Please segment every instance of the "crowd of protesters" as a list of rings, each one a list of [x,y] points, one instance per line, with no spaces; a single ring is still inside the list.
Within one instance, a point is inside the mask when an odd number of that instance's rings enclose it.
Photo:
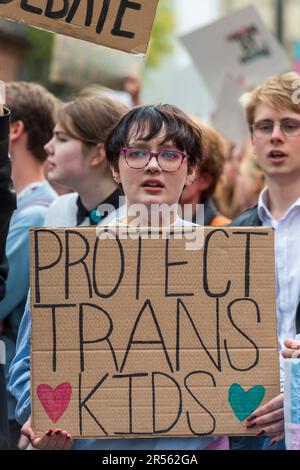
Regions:
[[[153,204],[164,204],[169,207],[191,205],[192,210],[185,220],[176,215],[169,221],[173,225],[193,225],[199,223],[212,226],[272,226],[275,230],[275,239],[278,341],[285,358],[295,355],[300,347],[297,339],[300,310],[300,265],[298,245],[300,226],[300,105],[293,102],[294,85],[300,78],[295,72],[269,77],[241,98],[249,128],[249,136],[240,148],[229,142],[213,128],[171,105],[141,105],[135,80],[130,82],[128,90],[132,92],[133,108],[129,109],[106,90],[95,87],[87,88],[71,101],[62,103],[41,85],[16,81],[6,85],[7,100],[0,122],[0,337],[6,347],[6,365],[0,368],[0,447],[14,449],[148,449],[186,450],[215,449],[284,449],[284,376],[281,372],[281,394],[257,409],[247,420],[247,426],[255,431],[253,437],[215,437],[209,436],[186,438],[99,440],[95,439],[75,440],[66,429],[47,429],[42,437],[36,437],[31,426],[30,361],[29,231],[30,227],[68,227],[123,223],[131,226],[130,207],[137,203],[145,205],[149,215],[143,223],[150,224],[150,209]],[[116,209],[117,220],[96,210],[102,204],[109,204]],[[120,205],[124,195],[127,201],[126,209]],[[11,173],[16,195],[12,188]]]

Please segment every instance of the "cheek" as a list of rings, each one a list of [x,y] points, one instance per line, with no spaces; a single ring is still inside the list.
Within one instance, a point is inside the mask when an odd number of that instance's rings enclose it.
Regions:
[[[137,182],[138,182],[139,176],[141,172],[137,172],[129,168],[126,163],[121,160],[119,162],[119,173],[121,181],[121,184],[126,187],[128,186],[128,189]]]

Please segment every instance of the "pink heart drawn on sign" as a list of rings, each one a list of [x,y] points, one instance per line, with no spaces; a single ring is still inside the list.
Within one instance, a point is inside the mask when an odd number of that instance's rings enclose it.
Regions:
[[[54,389],[50,386],[46,384],[40,384],[37,388],[37,394],[40,401],[46,413],[51,420],[55,423],[59,420],[66,410],[69,404],[71,398],[72,390],[70,383],[66,382],[59,385]]]

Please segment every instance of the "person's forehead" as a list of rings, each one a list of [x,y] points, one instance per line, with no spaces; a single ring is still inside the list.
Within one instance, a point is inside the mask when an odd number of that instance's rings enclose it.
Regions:
[[[293,110],[288,108],[284,108],[278,109],[274,107],[269,106],[265,104],[260,104],[256,107],[254,115],[254,121],[267,120],[281,120],[287,118],[291,118],[295,119],[300,120],[300,113],[298,113]]]
[[[54,132],[66,132],[64,126],[59,122],[57,123],[56,123],[54,128]]]
[[[146,127],[142,129],[139,129],[137,125],[135,126],[134,126],[129,130],[128,137],[129,142],[143,142],[145,137],[150,133],[150,129]],[[168,133],[167,130],[164,125],[163,125],[159,132],[151,139],[146,142],[149,142],[154,141],[158,143],[162,142],[166,144],[168,143],[172,143],[172,139],[168,137]]]

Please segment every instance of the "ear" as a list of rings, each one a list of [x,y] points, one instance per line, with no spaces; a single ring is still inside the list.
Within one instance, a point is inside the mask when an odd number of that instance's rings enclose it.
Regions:
[[[12,122],[10,126],[10,142],[15,142],[18,140],[26,133],[25,128],[23,121],[17,120],[19,121]]]
[[[190,169],[186,178],[185,185],[186,186],[190,186],[193,182],[194,184],[196,173],[196,167],[195,167],[191,169]]]
[[[96,147],[94,152],[93,153],[91,161],[91,167],[96,167],[100,165],[106,158],[105,148],[103,143],[99,143]]]
[[[118,184],[121,184],[121,180],[120,175],[117,169],[115,168],[111,165],[110,167],[114,181]]]

